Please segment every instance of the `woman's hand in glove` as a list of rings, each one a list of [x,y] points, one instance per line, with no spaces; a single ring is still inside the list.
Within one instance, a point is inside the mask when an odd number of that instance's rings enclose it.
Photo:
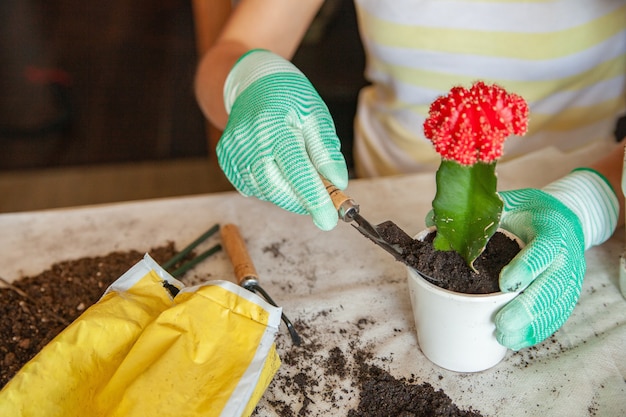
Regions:
[[[217,147],[218,160],[222,169],[235,188],[243,194],[271,202],[282,208],[295,213],[311,215],[316,226],[323,230],[329,230],[337,226],[338,214],[321,181],[320,174],[340,189],[344,189],[348,182],[348,172],[332,119],[325,104],[307,78],[290,62],[268,51],[262,50],[253,50],[244,55],[235,65],[228,76],[224,89],[225,106],[230,115],[227,125]]]
[[[595,171],[583,169],[574,171],[567,176],[550,184],[542,190],[530,189],[500,192],[504,202],[504,208],[501,227],[514,233],[525,242],[526,246],[511,263],[504,268],[500,276],[500,289],[506,292],[523,290],[523,292],[501,309],[496,316],[496,337],[501,344],[515,350],[534,345],[544,340],[561,327],[570,315],[579,297],[586,268],[584,251],[607,240],[615,230],[619,209],[617,198],[609,183]]]

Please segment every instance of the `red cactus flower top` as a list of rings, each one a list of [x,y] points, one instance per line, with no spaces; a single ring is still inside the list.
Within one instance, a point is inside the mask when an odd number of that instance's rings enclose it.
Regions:
[[[436,151],[446,160],[454,160],[463,165],[472,165],[479,161],[488,163],[497,160],[502,154],[505,139],[512,134],[523,135],[527,132],[528,105],[522,97],[507,92],[497,85],[487,85],[482,82],[477,82],[468,90],[462,87],[453,87],[449,94],[438,98],[430,106],[429,115],[424,124],[424,134],[434,145]]]

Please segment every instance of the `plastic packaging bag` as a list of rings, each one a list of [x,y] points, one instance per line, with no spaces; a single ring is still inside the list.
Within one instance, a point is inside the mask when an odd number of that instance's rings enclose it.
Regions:
[[[249,416],[280,365],[274,342],[281,318],[281,309],[269,304],[255,294],[227,281],[212,281],[202,285],[186,288],[147,256],[112,284],[100,300],[88,309],[20,370],[0,393],[0,415],[5,416],[209,416]]]

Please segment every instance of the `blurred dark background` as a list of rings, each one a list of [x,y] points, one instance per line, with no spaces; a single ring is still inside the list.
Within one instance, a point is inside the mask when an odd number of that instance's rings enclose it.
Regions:
[[[0,172],[72,167],[85,167],[106,164],[175,160],[208,156],[204,119],[196,103],[193,92],[193,78],[197,59],[191,2],[187,0],[113,0],[100,2],[73,0],[1,0],[0,6]],[[364,59],[351,0],[328,0],[293,61],[309,77],[327,103],[336,123],[346,157],[351,165],[352,125],[358,91],[365,83],[362,75]]]

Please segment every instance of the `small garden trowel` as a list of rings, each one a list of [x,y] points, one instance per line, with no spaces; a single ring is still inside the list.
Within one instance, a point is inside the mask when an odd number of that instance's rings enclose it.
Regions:
[[[358,204],[350,197],[345,194],[334,185],[324,178],[321,178],[330,197],[338,212],[340,219],[349,223],[354,221],[357,225],[351,225],[365,236],[394,256],[400,262],[406,263],[403,257],[402,242],[410,243],[413,239],[394,223],[389,220],[378,225],[373,225],[359,214],[360,209]],[[387,241],[380,233],[381,227],[392,230],[400,239],[398,243],[392,243]]]
[[[350,197],[345,194],[329,181],[322,177],[323,182],[330,197],[338,212],[339,218],[348,223],[355,221],[356,225],[352,224],[359,232],[379,246],[394,256],[395,259],[414,269],[419,274],[431,282],[438,282],[439,280],[433,278],[416,269],[414,265],[410,265],[405,258],[402,247],[411,247],[412,238],[392,221],[386,221],[377,225],[373,225],[359,214],[359,205]],[[385,236],[394,236],[393,242],[387,240],[381,233],[382,231]]]

